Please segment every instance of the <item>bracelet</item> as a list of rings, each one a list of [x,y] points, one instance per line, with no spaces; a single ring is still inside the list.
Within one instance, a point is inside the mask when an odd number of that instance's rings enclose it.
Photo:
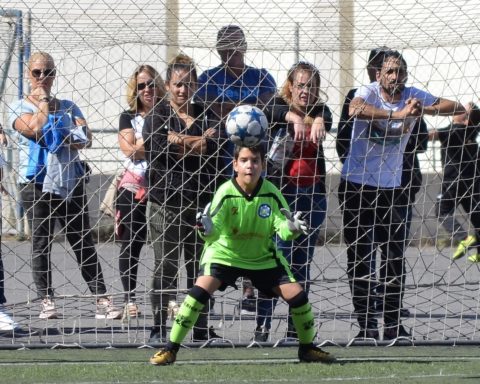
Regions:
[[[42,97],[44,98],[39,99],[39,102],[45,102],[49,103],[50,101],[51,100],[47,97]]]

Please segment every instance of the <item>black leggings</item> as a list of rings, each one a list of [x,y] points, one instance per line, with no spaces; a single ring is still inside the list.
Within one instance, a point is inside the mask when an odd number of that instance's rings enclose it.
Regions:
[[[120,218],[116,220],[119,227],[119,239],[122,245],[119,256],[119,265],[120,275],[125,297],[125,302],[135,301],[135,291],[137,284],[137,274],[140,255],[141,250],[146,240],[147,227],[146,220],[146,203],[142,203],[134,199],[134,193],[122,188],[118,192],[116,203],[117,215],[119,212]]]
[[[441,192],[438,201],[437,199],[436,209],[438,217],[443,220],[449,215],[453,215],[457,206],[461,205],[464,210],[468,215],[474,229],[477,240],[480,239],[480,177],[476,175],[472,171],[471,178],[461,174],[457,176],[454,180],[443,180]],[[477,244],[477,252],[480,253],[480,241]]]
[[[385,273],[380,273],[380,283],[384,285],[384,323],[391,326],[399,323],[400,314],[405,276],[404,250],[406,238],[406,194],[399,189],[383,189],[342,181],[339,187],[339,200],[343,213],[343,229],[344,237],[347,247],[347,270],[351,291],[353,304],[360,328],[376,328],[378,322],[374,317],[375,291],[376,283],[374,278],[377,246],[381,244],[385,246],[385,250],[382,254],[380,269]]]

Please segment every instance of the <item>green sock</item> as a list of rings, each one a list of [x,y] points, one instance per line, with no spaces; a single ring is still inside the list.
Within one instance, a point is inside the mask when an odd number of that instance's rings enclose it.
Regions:
[[[313,342],[316,332],[314,325],[314,316],[311,307],[310,303],[308,303],[296,308],[291,308],[291,314],[293,323],[297,332],[300,344],[309,344]]]
[[[180,344],[184,339],[191,328],[193,327],[197,320],[204,305],[191,296],[187,295],[180,308],[178,313],[175,318],[170,334],[170,341],[173,343]]]

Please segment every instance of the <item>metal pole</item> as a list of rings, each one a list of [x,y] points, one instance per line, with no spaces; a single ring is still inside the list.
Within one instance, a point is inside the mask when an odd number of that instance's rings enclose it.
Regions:
[[[179,7],[178,0],[167,0],[166,5],[166,30],[167,36],[166,57],[166,61],[169,61],[178,54],[178,39]]]
[[[345,94],[354,86],[353,82],[354,78],[352,77],[354,61],[353,59],[354,55],[353,53],[354,49],[353,43],[354,35],[354,4],[353,0],[342,0],[339,2],[340,8],[340,19],[339,28],[341,45],[339,55],[340,70],[339,87],[341,98],[343,101]]]
[[[16,28],[17,30],[16,35],[17,33],[18,47],[18,74],[19,78],[18,83],[18,97],[19,99],[23,98],[23,85],[24,77],[23,70],[24,58],[23,56],[24,52],[23,39],[23,16],[20,10],[17,20]]]
[[[10,10],[10,11],[7,10],[0,12],[0,16],[11,17],[16,16],[17,20],[15,24],[15,28],[13,32],[10,37],[10,39],[7,46],[7,50],[6,57],[5,61],[1,67],[2,70],[0,88],[0,100],[2,99],[5,88],[12,59],[15,48],[16,39],[18,38],[18,19],[21,18],[21,11],[15,11]]]
[[[23,19],[22,15],[19,15],[17,23],[18,29],[18,71],[19,77],[18,92],[18,96],[21,100],[24,96],[24,76],[25,54],[25,40],[23,34],[24,34],[23,23]],[[25,239],[24,212],[23,206],[21,198],[21,194],[17,183],[16,194],[16,208],[17,218],[16,223],[17,239],[21,240]],[[28,11],[27,15],[27,20],[29,20],[28,17],[32,15]],[[28,27],[28,32],[31,30]]]
[[[296,23],[295,24],[294,40],[295,58],[295,63],[298,63],[300,60],[300,30],[299,32],[300,27],[298,22]]]

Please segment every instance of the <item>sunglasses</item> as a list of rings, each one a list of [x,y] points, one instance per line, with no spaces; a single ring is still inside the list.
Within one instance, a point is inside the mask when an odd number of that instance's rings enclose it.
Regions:
[[[31,73],[34,78],[40,78],[42,75],[42,73],[44,77],[55,77],[56,75],[56,70],[53,68],[47,68],[49,69],[40,70],[42,69],[37,69],[31,70]]]
[[[139,91],[143,90],[148,87],[150,89],[152,89],[156,87],[156,84],[152,81],[148,81],[150,82],[138,83],[137,86],[137,90]]]

